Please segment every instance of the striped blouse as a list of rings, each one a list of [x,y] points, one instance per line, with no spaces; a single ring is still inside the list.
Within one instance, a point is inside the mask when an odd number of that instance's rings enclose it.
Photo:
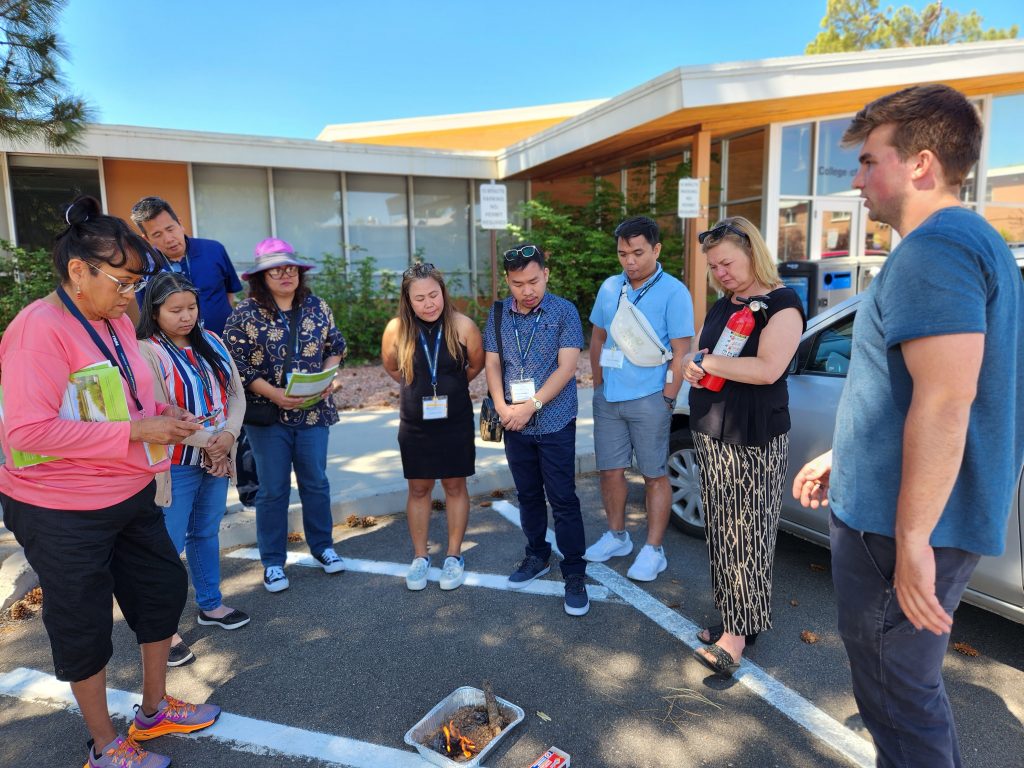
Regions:
[[[198,416],[205,416],[211,413],[218,413],[206,427],[209,432],[217,432],[225,428],[229,393],[221,386],[219,377],[212,371],[208,362],[194,352],[192,347],[179,348],[161,335],[153,335],[150,339],[157,351],[166,385],[174,404]],[[200,447],[182,444],[174,445],[172,463],[176,465],[201,465]],[[231,368],[229,354],[221,341],[215,334],[204,330],[207,339],[215,351],[224,359],[227,370]]]

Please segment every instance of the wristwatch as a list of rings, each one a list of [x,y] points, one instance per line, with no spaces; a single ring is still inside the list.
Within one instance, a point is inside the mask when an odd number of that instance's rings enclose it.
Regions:
[[[543,408],[544,404],[538,399],[534,396],[531,396],[530,400],[534,403],[535,411],[539,412]]]
[[[676,404],[676,398],[671,398],[663,394],[663,398],[665,402],[669,407],[674,409]]]

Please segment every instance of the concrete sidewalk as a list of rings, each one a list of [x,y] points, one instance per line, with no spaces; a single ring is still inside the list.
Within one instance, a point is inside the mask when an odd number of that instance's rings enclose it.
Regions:
[[[343,522],[350,515],[385,515],[404,511],[407,484],[403,477],[397,438],[399,419],[397,408],[341,412],[339,423],[331,428],[328,449],[327,473],[332,491],[332,509],[335,523]],[[0,527],[0,610],[4,610],[37,583],[12,535]],[[468,479],[468,488],[471,496],[514,485],[506,464],[503,444],[484,442],[476,438],[476,474]],[[241,506],[234,486],[229,489],[227,512],[221,526],[220,544],[222,548],[254,544],[256,540],[255,510]],[[595,470],[592,409],[592,388],[578,389],[580,415],[577,421],[576,450],[576,474]],[[301,531],[301,506],[293,477],[289,530]],[[439,482],[435,488],[435,497],[444,498]],[[479,419],[479,405],[475,410],[475,424]]]

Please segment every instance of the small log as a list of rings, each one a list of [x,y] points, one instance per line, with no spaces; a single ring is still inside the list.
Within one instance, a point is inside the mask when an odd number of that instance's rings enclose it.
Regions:
[[[496,737],[502,729],[503,725],[499,709],[490,680],[484,680],[483,685],[488,722],[492,735]]]

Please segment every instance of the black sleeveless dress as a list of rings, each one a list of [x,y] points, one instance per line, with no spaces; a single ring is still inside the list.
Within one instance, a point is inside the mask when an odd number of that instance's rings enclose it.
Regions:
[[[472,476],[475,472],[475,445],[474,416],[464,364],[458,363],[451,355],[442,337],[438,356],[437,375],[437,395],[448,397],[448,414],[446,419],[423,420],[423,398],[433,396],[428,364],[422,343],[417,338],[413,360],[413,382],[409,385],[402,383],[400,401],[400,424],[398,438],[405,479],[436,479]],[[426,334],[429,348],[433,352],[436,334],[442,332],[440,321],[428,326],[417,319],[417,328]],[[463,344],[463,359],[468,360],[468,354]]]

